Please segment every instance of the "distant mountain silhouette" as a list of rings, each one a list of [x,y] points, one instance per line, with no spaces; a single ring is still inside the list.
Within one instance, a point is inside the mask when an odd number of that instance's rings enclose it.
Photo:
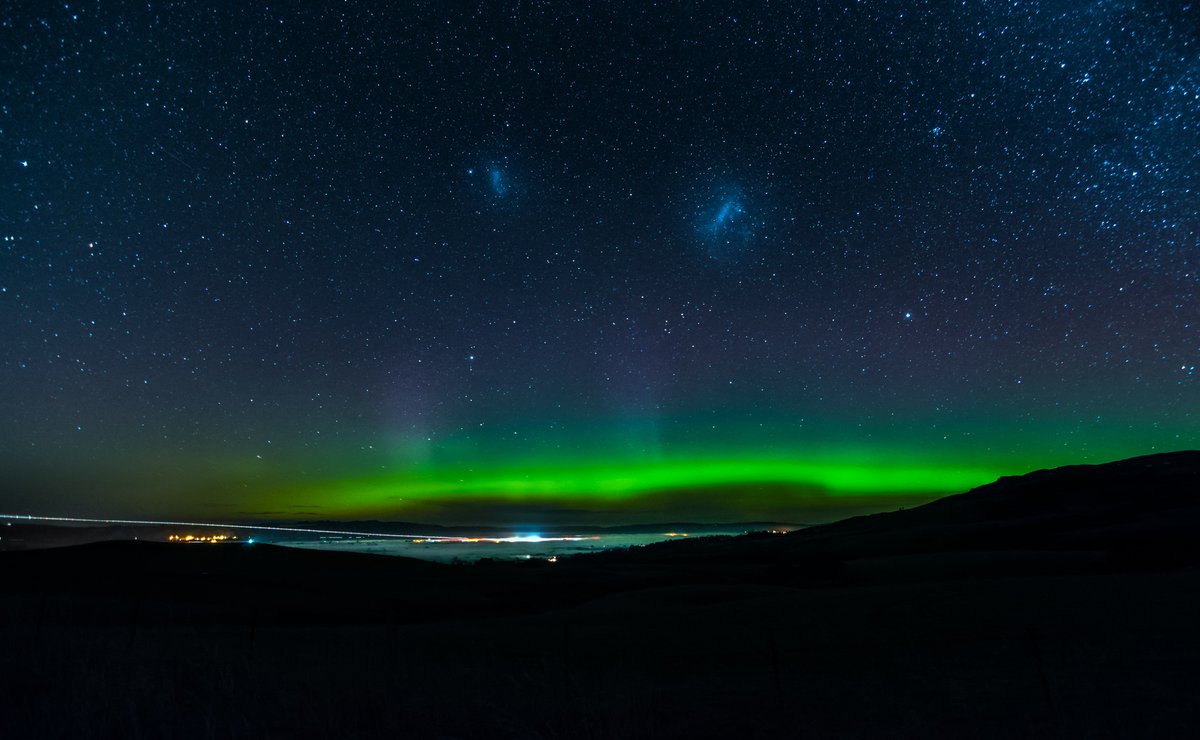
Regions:
[[[697,561],[807,565],[919,554],[1036,551],[1047,554],[1085,553],[1109,566],[1156,567],[1200,562],[1200,451],[1182,451],[1138,457],[1104,464],[1068,466],[1004,478],[961,494],[949,496],[912,509],[855,517],[782,535],[755,534],[742,537],[659,543],[618,553],[600,553],[586,557],[650,562]]]
[[[1182,451],[1136,457],[1109,463],[1092,465],[1075,465],[1035,471],[1021,476],[1009,476],[962,494],[950,496],[913,509],[907,515],[942,521],[998,520],[1055,515],[1094,515],[1104,512],[1131,515],[1136,513],[1200,505],[1200,451]],[[905,512],[896,512],[894,516],[905,516]]]

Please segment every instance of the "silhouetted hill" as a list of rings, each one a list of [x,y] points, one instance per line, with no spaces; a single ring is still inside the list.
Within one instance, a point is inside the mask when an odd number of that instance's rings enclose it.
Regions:
[[[962,494],[947,497],[916,508],[841,521],[790,535],[786,545],[801,550],[820,548],[849,557],[924,552],[1003,550],[1099,551],[1118,558],[1144,551],[1150,565],[1156,553],[1164,558],[1163,565],[1200,558],[1200,452],[1186,451],[1138,457],[1106,464],[1069,466],[1005,478]]]
[[[1038,552],[1043,560],[1055,560],[1053,567],[1091,565],[1097,567],[1172,567],[1200,561],[1200,451],[1185,451],[1138,457],[1105,464],[1069,466],[1010,477],[911,509],[861,516],[780,535],[759,533],[733,538],[706,538],[658,543],[624,551],[580,556],[608,562],[773,565],[829,573],[837,566],[855,560],[915,555]],[[1022,556],[1019,567],[1036,570],[1033,558]]]
[[[1102,464],[1069,466],[1035,471],[1025,475],[1005,477],[965,493],[946,497],[913,509],[847,520],[819,528],[828,533],[854,531],[858,525],[869,523],[875,527],[899,527],[942,523],[961,524],[1010,521],[1023,519],[1134,516],[1144,513],[1200,506],[1200,451],[1182,451],[1143,456]]]

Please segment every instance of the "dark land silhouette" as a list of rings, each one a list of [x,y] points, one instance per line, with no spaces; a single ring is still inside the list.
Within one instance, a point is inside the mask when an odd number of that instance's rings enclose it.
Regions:
[[[404,737],[449,738],[875,737],[1178,737],[1196,734],[1200,714],[1200,452],[1176,452],[1093,466],[1071,466],[1009,478],[922,506],[779,534],[687,539],[560,560],[444,565],[403,558],[237,544],[193,547],[142,541],[109,541],[70,547],[0,553],[0,622],[3,626],[0,737]]]

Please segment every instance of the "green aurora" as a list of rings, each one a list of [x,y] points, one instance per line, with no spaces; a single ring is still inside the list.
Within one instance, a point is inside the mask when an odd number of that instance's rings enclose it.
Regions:
[[[665,511],[700,520],[756,515],[784,520],[825,518],[823,511],[845,515],[860,510],[881,510],[962,492],[1005,476],[1077,461],[1066,456],[996,456],[982,461],[962,454],[948,456],[905,449],[858,449],[787,455],[779,452],[693,455],[614,456],[609,459],[516,458],[506,462],[479,460],[455,465],[427,463],[395,466],[369,474],[345,474],[308,482],[297,482],[263,490],[262,502],[267,509],[333,517],[371,516],[437,520],[470,518],[470,510],[486,511],[489,517],[502,510],[539,512],[539,507],[573,510],[588,519],[586,512],[608,511],[631,517],[645,509]],[[1096,460],[1120,457],[1101,453]],[[448,508],[465,512],[448,516]]]
[[[772,458],[741,458],[631,462],[624,464],[532,465],[477,469],[437,469],[332,482],[311,491],[316,498],[349,511],[365,511],[390,501],[456,498],[498,498],[516,501],[565,498],[622,501],[659,491],[770,484],[793,487],[798,491],[817,490],[831,496],[958,492],[995,479],[1001,473],[993,468],[917,463],[880,463],[869,458],[856,461],[805,462]]]
[[[336,517],[365,516],[443,519],[446,509],[490,502],[492,511],[518,506],[630,513],[670,501],[662,510],[699,518],[733,516],[744,510],[786,519],[789,515],[807,518],[830,508],[849,514],[856,508],[877,510],[962,492],[1005,476],[1058,465],[1102,461],[1185,446],[1183,429],[1141,430],[1138,439],[1114,425],[1091,430],[1081,445],[1075,426],[962,424],[943,431],[945,439],[930,439],[930,430],[911,423],[862,429],[826,424],[812,430],[787,432],[781,424],[728,424],[704,431],[699,424],[667,421],[657,425],[572,425],[555,436],[523,426],[499,426],[487,432],[445,437],[423,447],[409,438],[393,439],[391,447],[303,478],[263,480],[260,499],[264,509]]]
[[[9,480],[14,490],[24,487],[30,494],[13,498],[13,513],[119,516],[151,511],[158,515],[210,520],[371,518],[436,523],[648,523],[652,521],[817,521],[916,504],[1040,468],[1085,462],[1102,462],[1144,453],[1186,448],[1191,438],[1185,425],[1155,428],[1102,424],[1081,435],[1076,424],[980,424],[963,420],[936,428],[924,421],[846,425],[825,421],[801,429],[779,421],[696,423],[694,418],[663,418],[655,422],[618,420],[564,423],[496,422],[465,432],[437,434],[365,434],[310,448],[274,429],[269,445],[190,447],[174,450],[112,436],[109,449],[44,461]]]

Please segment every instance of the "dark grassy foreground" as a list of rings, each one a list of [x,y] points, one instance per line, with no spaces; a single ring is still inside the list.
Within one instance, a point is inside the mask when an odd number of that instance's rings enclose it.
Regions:
[[[868,737],[1193,737],[1200,719],[1200,453],[1177,453],[1095,467],[1067,468],[1006,480],[917,509],[851,520],[787,535],[680,542],[550,564],[446,566],[402,559],[254,546],[186,546],[119,541],[52,550],[0,554],[1,737],[418,737],[433,738]]]

